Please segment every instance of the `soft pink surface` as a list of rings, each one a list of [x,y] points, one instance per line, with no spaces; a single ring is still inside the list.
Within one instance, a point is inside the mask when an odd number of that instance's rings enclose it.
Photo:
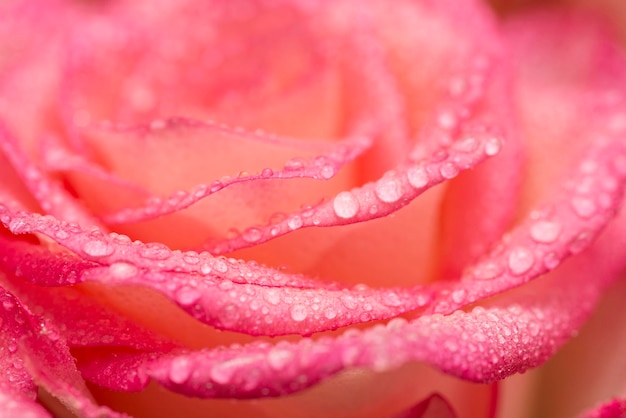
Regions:
[[[291,416],[309,403],[310,416],[470,417],[494,415],[495,382],[545,363],[586,321],[603,293],[625,269],[625,216],[619,213],[626,176],[626,63],[602,23],[583,15],[563,12],[526,13],[499,23],[477,0],[373,2],[366,8],[353,1],[313,4],[306,2],[209,3],[186,1],[84,3],[50,0],[35,8],[17,0],[0,6],[0,37],[15,39],[16,48],[0,47],[0,176],[0,281],[4,311],[0,362],[11,371],[0,382],[6,412],[47,416],[35,399],[37,385],[83,416],[121,416],[108,408],[154,417],[149,400],[165,395],[171,408],[184,408],[190,417],[212,408],[215,413]],[[365,395],[348,412],[344,396],[323,401],[344,385]],[[194,398],[277,399],[231,403],[187,399]],[[618,404],[608,404],[591,416],[610,417]]]

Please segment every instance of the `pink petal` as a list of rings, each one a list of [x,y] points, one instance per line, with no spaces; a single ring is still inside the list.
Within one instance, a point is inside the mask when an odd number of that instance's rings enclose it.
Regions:
[[[49,416],[34,405],[34,388],[33,381],[42,386],[65,403],[70,408],[85,417],[96,417],[104,415],[112,417],[125,417],[126,415],[116,413],[105,407],[99,407],[94,404],[67,348],[58,331],[51,324],[43,322],[22,308],[19,302],[9,293],[1,288],[3,309],[0,313],[5,330],[2,334],[5,340],[3,344],[9,353],[1,359],[12,362],[11,366],[5,365],[3,374],[10,383],[3,392],[9,389],[16,398],[17,405],[8,402],[6,408],[19,408],[20,417],[24,412],[36,416]],[[32,403],[26,403],[29,397]],[[17,384],[23,387],[18,390]],[[21,407],[20,402],[26,404]]]
[[[580,418],[622,418],[626,413],[626,400],[619,400],[615,399],[597,407],[597,408],[586,413],[581,415]]]
[[[392,418],[457,418],[456,414],[452,408],[446,400],[438,394],[434,394],[432,395],[410,409],[402,413],[394,415]]]

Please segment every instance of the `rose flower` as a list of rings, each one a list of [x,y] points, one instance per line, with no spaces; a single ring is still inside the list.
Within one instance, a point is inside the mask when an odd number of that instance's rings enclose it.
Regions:
[[[603,18],[565,9],[494,12],[477,0],[322,1],[78,0],[8,0],[0,3],[0,233],[1,340],[0,415],[27,417],[71,416],[92,417],[488,417],[538,413],[533,404],[509,396],[509,377],[543,364],[576,334],[626,267],[626,217],[619,212],[626,173],[626,60]],[[588,411],[591,416],[619,416],[625,406],[609,384],[572,408],[553,408],[550,416]],[[575,358],[550,364],[544,377],[554,381],[537,404],[558,396],[559,364],[572,371]]]

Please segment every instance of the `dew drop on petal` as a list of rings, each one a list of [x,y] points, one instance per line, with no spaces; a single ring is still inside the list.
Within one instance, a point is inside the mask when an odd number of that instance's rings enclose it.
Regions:
[[[443,178],[448,179],[454,178],[458,175],[459,171],[458,167],[452,162],[445,162],[440,168],[440,174],[441,174]]]
[[[509,253],[508,262],[509,267],[512,273],[517,275],[522,274],[526,272],[531,268],[535,261],[533,253],[529,249],[520,246],[515,248]]]
[[[182,357],[178,357],[173,359],[170,366],[169,377],[172,382],[177,384],[181,384],[187,381],[191,374],[191,369],[188,358]]]
[[[237,309],[237,307],[231,304],[227,304],[220,310],[219,314],[219,318],[223,326],[230,327],[236,324],[239,319],[239,312]]]
[[[183,287],[178,291],[176,295],[176,299],[181,305],[186,306],[192,305],[200,299],[201,295],[198,290],[188,287]]]
[[[262,232],[260,229],[256,228],[249,228],[243,232],[243,238],[246,242],[250,243],[253,243],[259,241],[262,237]]]
[[[388,203],[396,202],[402,195],[402,190],[401,185],[399,180],[394,178],[383,178],[378,180],[375,187],[375,192],[378,198],[382,201]]]
[[[292,360],[294,356],[292,352],[288,350],[278,348],[274,348],[269,351],[267,356],[267,360],[269,365],[273,370],[278,371],[283,370]]]
[[[540,220],[531,226],[530,231],[531,238],[537,242],[542,243],[551,243],[555,241],[558,237],[561,232],[561,225],[557,222],[544,220]]]
[[[492,138],[488,139],[485,145],[485,154],[488,156],[494,156],[500,152],[502,144],[500,139],[498,138]]]
[[[325,165],[327,166],[322,167],[320,171],[320,173],[321,177],[325,179],[329,179],[333,177],[335,173],[335,168],[329,165]]]
[[[593,200],[588,198],[580,197],[576,197],[572,199],[572,206],[577,215],[583,218],[589,218],[596,213],[596,206]]]
[[[82,248],[83,252],[88,255],[94,257],[103,257],[111,255],[114,251],[114,247],[108,243],[104,241],[98,240],[92,240],[85,243]]]
[[[303,321],[307,318],[308,314],[308,311],[306,306],[302,305],[295,305],[291,308],[290,312],[291,318],[295,321],[299,322]]]
[[[452,293],[451,297],[454,302],[458,304],[462,303],[464,302],[467,295],[467,292],[463,289],[457,289]]]
[[[295,230],[301,228],[303,224],[302,219],[299,215],[294,215],[287,219],[287,225],[291,230]]]
[[[489,280],[494,278],[498,276],[502,273],[502,268],[497,264],[493,262],[488,261],[480,264],[475,267],[473,271],[474,277],[479,280]]]
[[[233,377],[235,370],[233,366],[227,363],[217,364],[217,365],[213,366],[210,372],[210,376],[213,381],[219,384],[223,384],[224,385],[229,383]]]
[[[344,219],[348,219],[354,217],[358,213],[359,207],[359,203],[357,199],[352,192],[345,191],[338,194],[335,198],[333,202],[333,208],[337,216]]]
[[[138,269],[135,265],[125,262],[115,262],[109,266],[109,271],[112,276],[117,279],[126,279],[134,276],[138,273]]]
[[[416,188],[420,188],[424,187],[428,184],[429,178],[427,173],[425,169],[422,165],[418,165],[410,168],[407,172],[407,177],[409,182],[412,186]]]
[[[142,247],[141,247],[139,251],[140,255],[146,258],[156,260],[163,260],[169,258],[171,255],[171,250],[164,245],[159,243],[149,243]]]

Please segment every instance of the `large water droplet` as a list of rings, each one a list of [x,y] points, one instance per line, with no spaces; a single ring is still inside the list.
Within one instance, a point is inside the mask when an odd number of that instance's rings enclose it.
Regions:
[[[447,162],[443,164],[442,164],[440,168],[440,173],[445,179],[449,179],[453,178],[457,176],[459,172],[459,168],[452,162]]]
[[[249,228],[244,231],[243,235],[243,239],[247,242],[249,243],[253,243],[259,241],[262,237],[262,232],[260,229],[256,228]]]
[[[224,385],[229,383],[233,377],[236,369],[230,364],[227,362],[213,366],[210,372],[210,376],[213,381],[219,384],[223,384]]]
[[[498,138],[491,138],[486,141],[485,148],[485,154],[488,156],[494,156],[500,152],[502,145],[501,140]]]
[[[303,222],[301,217],[297,215],[292,215],[294,216],[289,217],[287,221],[287,225],[291,230],[295,230],[301,228],[303,224]]]
[[[134,276],[138,273],[138,269],[135,265],[124,262],[115,262],[109,266],[109,271],[114,278],[119,279],[126,279]]]
[[[295,305],[291,308],[290,313],[293,320],[299,322],[303,321],[307,318],[308,314],[308,310],[306,306],[302,305]]]
[[[175,357],[172,361],[170,366],[169,377],[172,382],[177,384],[181,384],[187,381],[191,374],[191,369],[188,358],[182,357]]]
[[[169,258],[171,255],[171,250],[163,244],[157,243],[149,243],[142,247],[141,247],[139,251],[140,255],[146,258],[156,260],[163,260]]]
[[[401,184],[399,180],[395,178],[383,178],[378,180],[375,187],[375,192],[379,199],[384,202],[389,203],[396,202],[402,195],[402,191]]]
[[[512,273],[517,275],[522,274],[526,272],[531,268],[535,261],[533,253],[528,249],[524,247],[516,247],[509,253],[508,262],[509,267]]]
[[[558,237],[561,231],[561,225],[557,222],[553,221],[541,220],[532,225],[530,229],[530,234],[533,239],[534,240],[541,243],[551,243],[555,241]]]
[[[176,298],[179,303],[184,306],[189,306],[193,304],[199,300],[201,296],[200,292],[196,289],[188,287],[183,287],[176,293]]]
[[[114,247],[107,242],[100,240],[92,240],[85,243],[82,248],[83,252],[88,255],[94,257],[103,257],[111,255],[115,251]]]
[[[359,207],[359,202],[352,192],[345,191],[338,194],[335,198],[333,202],[333,208],[337,216],[344,219],[348,219],[354,217],[358,213]]]
[[[278,348],[274,348],[270,350],[267,356],[268,363],[273,370],[279,371],[284,369],[292,360],[294,356],[292,352],[288,350]]]
[[[583,197],[576,197],[572,199],[572,206],[577,215],[583,218],[589,218],[596,213],[596,206],[593,200]]]
[[[422,165],[418,165],[410,168],[407,172],[407,177],[409,182],[413,187],[417,188],[421,188],[427,185],[429,180],[428,174],[425,169]]]
[[[502,268],[497,264],[491,261],[487,261],[476,266],[473,271],[473,275],[476,279],[481,280],[487,280],[494,279],[502,273]]]

